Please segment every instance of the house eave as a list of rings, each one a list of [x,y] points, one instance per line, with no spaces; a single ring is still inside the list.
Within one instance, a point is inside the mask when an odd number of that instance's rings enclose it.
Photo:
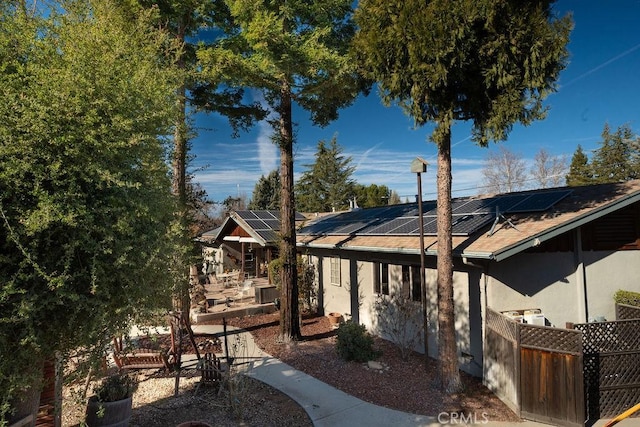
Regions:
[[[632,204],[640,200],[640,193],[636,193],[624,197],[612,203],[579,216],[564,224],[559,225],[537,234],[515,244],[496,251],[492,254],[492,258],[496,261],[501,261],[522,252],[527,249],[535,247],[546,241],[579,227]]]

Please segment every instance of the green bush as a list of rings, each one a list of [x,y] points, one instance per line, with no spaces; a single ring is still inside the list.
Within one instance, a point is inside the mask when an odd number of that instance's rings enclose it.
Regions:
[[[614,295],[614,300],[616,303],[629,305],[633,306],[640,307],[640,293],[630,291],[618,290]]]
[[[373,337],[367,331],[365,326],[349,321],[340,323],[337,333],[337,352],[342,358],[348,361],[364,362],[375,359],[380,356],[380,352],[373,349]]]

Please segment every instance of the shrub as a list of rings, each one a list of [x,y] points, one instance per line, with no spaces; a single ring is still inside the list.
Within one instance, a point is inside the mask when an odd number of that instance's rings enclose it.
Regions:
[[[618,290],[614,295],[614,300],[616,303],[629,305],[633,306],[640,307],[640,293],[630,291]]]
[[[367,332],[366,327],[349,320],[349,321],[341,323],[337,331],[337,352],[342,358],[348,361],[365,362],[379,357],[380,352],[373,349],[373,337]]]
[[[113,375],[106,378],[95,391],[98,402],[112,402],[131,397],[137,388],[137,382],[131,377],[127,375]]]
[[[420,303],[411,300],[411,298],[396,293],[389,296],[380,295],[376,300],[374,304],[374,310],[377,314],[379,330],[382,332],[383,336],[387,337],[399,348],[401,356],[404,361],[408,360],[410,355],[418,343],[422,342],[423,330],[423,326],[422,307]]]

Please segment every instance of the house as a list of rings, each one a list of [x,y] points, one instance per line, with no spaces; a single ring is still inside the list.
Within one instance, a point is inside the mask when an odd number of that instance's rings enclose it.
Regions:
[[[280,215],[279,211],[267,210],[240,210],[231,212],[220,227],[202,234],[199,239],[203,246],[203,254],[207,273],[223,273],[224,271],[237,270],[243,271],[247,277],[268,277],[268,263],[278,257],[279,245]],[[300,223],[306,219],[303,215],[296,213],[296,222]]]
[[[452,199],[453,230],[455,323],[461,369],[482,377],[483,339],[483,322],[487,307],[523,319],[526,309],[528,321],[564,328],[567,322],[579,323],[597,319],[614,319],[613,294],[618,288],[640,292],[640,180],[621,183],[547,189],[496,195]],[[325,217],[305,225],[297,234],[298,249],[317,267],[319,304],[325,312],[339,312],[379,333],[374,301],[379,296],[401,291],[420,304],[420,242],[417,202],[350,211]],[[424,237],[427,298],[429,355],[437,357],[436,228],[436,210],[434,201],[423,202]]]

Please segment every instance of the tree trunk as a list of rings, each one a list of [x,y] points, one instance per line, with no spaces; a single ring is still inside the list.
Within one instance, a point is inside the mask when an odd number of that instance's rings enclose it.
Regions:
[[[281,235],[280,256],[282,260],[281,277],[281,304],[280,335],[283,342],[287,342],[300,339],[301,335],[299,317],[297,276],[296,247],[295,214],[293,171],[293,141],[292,120],[291,89],[288,81],[284,81],[281,88],[279,112],[280,117],[279,130],[279,139],[281,163],[281,220],[280,231]]]
[[[187,106],[186,95],[186,83],[183,82],[177,89],[177,114],[174,133],[174,150],[172,160],[172,192],[177,197],[179,205],[180,222],[184,233],[188,233],[187,210],[186,169],[186,162],[188,146],[187,139],[187,134],[186,111]],[[174,305],[174,310],[183,311],[188,316],[190,305],[189,291],[191,283],[191,272],[194,266],[190,266],[189,276],[188,280],[183,280],[177,290],[178,294],[174,297],[174,301],[178,303]],[[185,41],[185,27],[181,23],[176,30],[176,37],[182,45]],[[180,71],[184,72],[186,68],[186,62],[182,54],[175,65]],[[190,236],[185,236],[186,241]]]
[[[441,386],[444,391],[451,394],[461,391],[462,385],[458,368],[453,293],[453,265],[452,242],[452,219],[451,196],[452,177],[451,172],[451,132],[450,123],[438,124],[442,127],[438,143],[437,199],[437,282],[438,304],[438,351],[440,368]]]

